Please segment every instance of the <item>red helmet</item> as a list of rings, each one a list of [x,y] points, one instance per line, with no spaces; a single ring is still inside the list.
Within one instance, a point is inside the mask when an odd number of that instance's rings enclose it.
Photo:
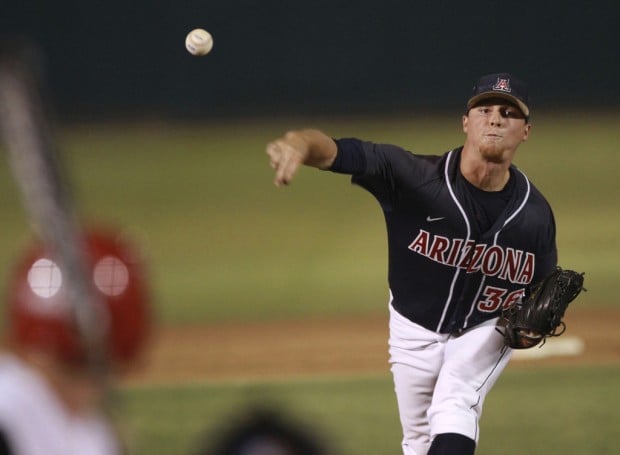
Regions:
[[[144,344],[148,335],[150,318],[149,298],[143,265],[136,251],[118,237],[107,232],[92,231],[85,234],[86,257],[89,268],[87,276],[92,279],[92,288],[98,297],[95,302],[101,306],[100,317],[106,343],[105,360],[113,364],[123,365],[135,358]],[[31,346],[51,351],[64,361],[70,363],[86,362],[87,355],[68,302],[66,286],[63,286],[63,273],[47,249],[40,245],[35,245],[17,265],[13,278],[9,283],[7,332],[10,341],[18,346]]]

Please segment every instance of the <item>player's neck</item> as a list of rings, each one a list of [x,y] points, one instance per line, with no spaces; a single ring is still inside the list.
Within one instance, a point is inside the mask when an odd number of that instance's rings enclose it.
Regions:
[[[510,161],[495,162],[489,161],[482,158],[477,159],[463,154],[461,158],[460,166],[460,170],[465,179],[473,185],[478,188],[485,191],[501,191],[507,183],[510,177],[509,169],[510,165]]]

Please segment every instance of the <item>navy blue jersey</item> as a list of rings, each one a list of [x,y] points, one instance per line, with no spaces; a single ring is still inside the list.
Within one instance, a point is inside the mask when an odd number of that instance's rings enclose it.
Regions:
[[[480,206],[459,169],[461,147],[439,156],[414,154],[396,146],[361,141],[357,139],[337,139],[338,153],[330,171],[352,175],[352,181],[373,194],[382,207],[386,222],[388,241],[388,278],[393,307],[402,315],[430,330],[443,333],[457,332],[497,316],[502,308],[519,300],[529,285],[540,280],[554,268],[557,262],[554,216],[549,205],[543,196],[515,166],[511,166],[511,194],[494,222],[478,223],[476,213]]]

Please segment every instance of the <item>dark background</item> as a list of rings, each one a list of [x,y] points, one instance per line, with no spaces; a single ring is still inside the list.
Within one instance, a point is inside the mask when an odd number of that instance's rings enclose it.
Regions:
[[[296,1],[260,0],[249,1],[115,0],[14,0],[0,9],[0,31],[4,38],[18,36],[33,40],[43,51],[48,82],[61,118],[83,120],[125,116],[144,117],[222,116],[303,113],[381,113],[451,109],[461,109],[475,79],[485,73],[507,71],[523,79],[530,85],[533,109],[610,108],[620,107],[620,71],[617,24],[620,19],[620,0],[607,0],[587,2],[530,0],[504,3],[496,1],[340,1],[336,0]],[[193,28],[204,27],[214,35],[214,50],[204,58],[192,57],[184,48],[185,35]]]

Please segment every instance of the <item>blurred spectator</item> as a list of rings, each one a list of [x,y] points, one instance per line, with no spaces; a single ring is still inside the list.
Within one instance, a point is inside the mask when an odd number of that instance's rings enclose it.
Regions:
[[[87,240],[88,275],[92,280],[98,314],[97,324],[105,336],[100,364],[95,365],[85,348],[68,301],[63,273],[45,249],[39,246],[28,253],[18,265],[9,285],[6,316],[5,345],[0,354],[0,454],[25,455],[117,455],[123,453],[123,445],[109,414],[108,390],[114,377],[135,362],[145,342],[149,326],[148,300],[142,267],[134,251],[117,238],[108,234],[90,233]]]
[[[202,449],[198,451],[196,455],[326,455],[327,453],[320,438],[306,427],[293,422],[291,418],[267,408],[258,408],[250,410],[241,417],[230,422],[224,430],[217,431],[217,435],[209,435]]]

